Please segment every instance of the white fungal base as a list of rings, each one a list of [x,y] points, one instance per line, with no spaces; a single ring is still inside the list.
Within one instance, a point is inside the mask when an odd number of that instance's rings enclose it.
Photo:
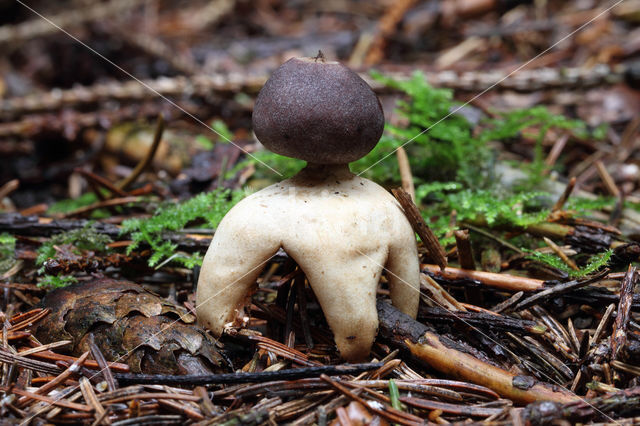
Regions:
[[[419,264],[414,233],[401,208],[391,194],[377,184],[351,174],[347,165],[331,166],[310,165],[296,176],[257,192],[238,203],[222,220],[204,259],[199,279],[197,295],[197,316],[200,323],[219,336],[227,323],[236,321],[238,311],[243,309],[266,262],[282,247],[297,263],[306,275],[333,332],[341,356],[348,361],[362,360],[368,356],[377,332],[376,290],[384,266],[388,271],[392,302],[399,310],[416,318],[419,300]]]

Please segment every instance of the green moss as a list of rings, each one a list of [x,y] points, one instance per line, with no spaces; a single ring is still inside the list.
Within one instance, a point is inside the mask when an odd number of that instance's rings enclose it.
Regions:
[[[55,247],[71,250],[74,254],[82,256],[88,256],[87,252],[102,253],[108,251],[107,244],[113,242],[109,236],[96,232],[90,223],[82,228],[54,235],[48,240],[41,245],[37,252],[36,265],[41,266],[37,273],[42,274],[44,271],[44,264],[48,259],[57,257],[58,253]],[[39,287],[50,289],[68,286],[77,282],[76,278],[72,276],[66,276],[44,275],[38,284]]]
[[[422,214],[440,238],[450,230],[450,214],[455,209],[458,223],[466,221],[485,224],[490,227],[505,226],[522,228],[545,221],[549,211],[550,194],[533,190],[544,176],[544,155],[541,145],[549,129],[567,129],[576,137],[587,137],[589,133],[585,123],[554,114],[542,106],[505,112],[494,112],[492,117],[473,121],[467,117],[474,111],[453,99],[453,90],[432,88],[421,73],[415,73],[410,80],[399,81],[374,73],[373,77],[388,86],[405,93],[407,97],[398,103],[398,114],[405,119],[405,126],[387,125],[385,134],[378,145],[369,155],[354,163],[353,171],[365,171],[364,175],[376,181],[396,184],[400,180],[396,157],[390,154],[401,145],[406,149],[412,169],[414,180],[417,184],[416,197],[418,203],[423,205]],[[534,162],[517,165],[528,172],[528,178],[515,190],[502,188],[498,183],[500,177],[493,174],[497,154],[489,143],[497,140],[508,144],[521,138],[524,131],[536,140]],[[453,242],[452,238],[442,243]]]
[[[2,274],[9,270],[15,263],[15,250],[16,238],[6,233],[2,233],[0,236],[0,274]]]
[[[541,192],[503,193],[495,190],[475,189],[464,189],[461,183],[443,182],[434,182],[416,187],[416,198],[420,200],[426,200],[422,213],[437,235],[441,236],[450,231],[449,216],[455,209],[457,222],[468,222],[485,224],[489,227],[507,226],[513,228],[522,228],[545,221],[549,213],[544,201],[549,197],[549,193]],[[452,239],[440,241],[446,245],[454,240]]]
[[[95,193],[91,192],[90,193],[86,193],[75,199],[67,199],[59,201],[53,204],[48,208],[47,213],[48,215],[63,214],[71,212],[80,208],[88,206],[99,201]],[[108,209],[95,209],[88,214],[91,219],[103,219],[112,216]],[[115,209],[118,210],[122,207],[116,205]],[[109,194],[105,191],[106,194]]]
[[[16,239],[15,237],[7,233],[2,233],[0,236],[0,256],[13,256],[14,254]]]
[[[594,198],[570,197],[565,205],[565,209],[568,210],[574,211],[578,214],[588,211],[605,210],[609,210],[615,207],[619,199],[611,196],[599,196]],[[629,208],[640,212],[640,203],[637,203],[629,201],[624,201],[624,208]]]
[[[201,257],[197,255],[191,255],[177,251],[177,245],[164,239],[163,234],[169,231],[178,231],[195,222],[204,223],[207,227],[215,228],[230,209],[234,205],[244,197],[245,193],[241,191],[232,192],[227,189],[220,189],[207,193],[203,193],[181,203],[168,203],[159,207],[151,218],[141,219],[132,219],[124,221],[122,225],[122,234],[129,234],[133,242],[126,251],[130,253],[142,243],[149,245],[153,251],[149,261],[150,266],[158,265],[161,261],[170,260],[190,268],[201,263]]]
[[[407,126],[387,125],[385,134],[376,148],[366,156],[354,163],[352,169],[356,172],[364,171],[364,176],[380,182],[399,181],[399,175],[395,156],[391,154],[402,144],[407,151],[414,176],[418,182],[426,182],[434,180],[450,180],[462,183],[469,187],[485,187],[489,180],[492,154],[485,141],[473,136],[474,124],[461,114],[462,104],[453,100],[453,91],[448,89],[439,89],[431,87],[427,82],[423,74],[418,72],[407,81],[398,81],[373,72],[374,78],[388,86],[405,93],[409,98],[398,102],[398,114],[406,120]]]
[[[552,113],[543,105],[530,108],[513,110],[508,112],[497,113],[498,117],[483,121],[486,127],[478,137],[484,141],[497,140],[505,141],[514,140],[523,130],[528,129],[530,134],[536,140],[533,162],[525,164],[525,169],[528,173],[529,178],[523,183],[523,190],[533,188],[543,180],[546,167],[544,162],[545,156],[543,149],[543,141],[549,129],[560,129],[571,130],[574,136],[584,138],[590,136],[586,125],[583,121],[570,119],[562,115]]]
[[[614,206],[617,200],[615,197],[605,197],[603,196],[592,199],[577,197],[570,197],[564,207],[568,210],[574,210],[578,212],[583,212],[589,210],[601,210],[605,208],[609,208]]]
[[[66,245],[73,246],[73,252],[76,254],[82,254],[83,252],[90,251],[98,253],[107,251],[107,244],[111,243],[112,239],[108,236],[95,231],[91,224],[89,223],[82,228],[54,235],[48,240],[41,245],[37,252],[38,254],[36,261],[37,266],[42,266],[47,259],[56,257],[57,252],[55,247]]]
[[[199,144],[202,148],[206,150],[210,150],[214,148],[214,144],[210,139],[203,135],[197,135],[195,138],[195,142]]]
[[[97,197],[94,193],[90,192],[91,193],[86,193],[79,197],[75,199],[67,199],[59,201],[51,205],[47,210],[47,214],[56,214],[67,213],[75,210],[79,208],[88,206],[98,201]]]
[[[225,143],[229,143],[229,140],[232,140],[234,136],[232,131],[228,128],[225,122],[219,119],[212,120],[211,126],[217,133],[217,138],[220,142]]]
[[[213,140],[208,137],[204,135],[197,135],[194,140],[203,148],[207,150],[212,150],[217,142],[224,143],[229,143],[230,140],[233,140],[233,133],[230,131],[225,122],[219,119],[216,119],[211,122],[211,128],[216,132],[213,136]]]
[[[227,179],[232,179],[238,172],[251,164],[255,165],[256,170],[252,178],[259,179],[281,180],[283,178],[287,178],[291,177],[300,171],[307,163],[302,160],[286,157],[267,150],[261,150],[252,153],[252,157],[248,157],[244,160],[238,163],[235,167],[230,170],[226,176]],[[267,168],[265,164],[282,174],[282,178],[274,173],[271,169]]]
[[[79,281],[75,277],[71,276],[62,276],[46,275],[38,282],[38,287],[49,289],[54,289],[68,286],[76,283]]]
[[[578,270],[571,269],[560,257],[554,254],[524,250],[530,252],[525,258],[542,263],[565,273],[572,278],[581,278],[597,271],[607,265],[614,251],[610,249],[606,251],[592,256],[587,260],[586,265]]]

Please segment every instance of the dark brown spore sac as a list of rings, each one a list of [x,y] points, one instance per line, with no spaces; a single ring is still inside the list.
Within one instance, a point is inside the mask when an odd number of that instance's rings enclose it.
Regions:
[[[292,58],[277,69],[265,84],[257,98],[253,114],[253,126],[256,136],[265,147],[276,153],[318,164],[345,164],[363,157],[377,144],[384,128],[384,114],[378,98],[365,81],[343,64],[303,58]]]

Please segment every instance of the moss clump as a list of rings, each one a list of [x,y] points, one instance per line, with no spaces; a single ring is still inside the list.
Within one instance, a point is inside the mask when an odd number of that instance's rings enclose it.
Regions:
[[[66,287],[73,284],[77,283],[78,281],[75,277],[71,276],[65,276],[45,275],[38,283],[38,287],[42,288],[51,289]]]
[[[529,253],[525,258],[539,262],[565,273],[572,278],[582,278],[595,272],[607,265],[614,251],[610,249],[605,252],[593,255],[587,261],[584,267],[577,270],[571,269],[561,258],[554,254],[537,252],[538,251],[528,251]]]
[[[398,113],[408,121],[406,126],[387,125],[385,134],[379,143],[369,155],[354,163],[354,171],[365,171],[364,175],[374,180],[381,181],[400,180],[395,157],[388,155],[404,144],[408,153],[414,175],[420,183],[435,180],[450,180],[463,183],[467,186],[483,186],[489,176],[488,171],[492,153],[487,147],[484,139],[473,136],[474,123],[465,117],[461,109],[461,104],[453,100],[453,91],[448,89],[438,89],[431,87],[422,73],[415,73],[410,80],[398,81],[374,72],[373,77],[388,86],[405,93],[409,99],[398,102]]]
[[[0,274],[7,272],[15,263],[15,250],[16,238],[6,233],[2,233],[0,236]]]
[[[36,265],[41,267],[37,272],[41,275],[44,271],[44,264],[47,260],[58,256],[58,249],[68,250],[75,255],[82,256],[87,256],[88,252],[101,253],[108,251],[107,245],[113,241],[109,236],[96,232],[90,223],[89,223],[82,228],[54,235],[40,246],[37,252]],[[66,276],[44,275],[38,284],[39,287],[50,289],[68,286],[77,282],[76,278],[72,276]]]
[[[96,232],[89,222],[83,228],[57,234],[53,236],[47,241],[42,244],[38,250],[38,255],[36,261],[37,266],[42,266],[47,259],[55,258],[57,254],[56,247],[65,246],[71,246],[73,253],[80,255],[84,252],[90,251],[99,253],[107,251],[107,245],[113,241],[109,236]],[[44,271],[41,267],[40,272]]]
[[[492,173],[496,154],[489,144],[492,140],[508,143],[526,130],[529,136],[536,139],[535,159],[527,168],[531,176],[531,181],[539,180],[544,167],[542,147],[542,142],[549,129],[571,129],[575,135],[583,137],[587,135],[586,123],[552,113],[544,106],[495,113],[493,118],[481,118],[476,110],[453,100],[453,91],[449,89],[438,89],[430,86],[422,73],[417,72],[409,80],[399,81],[377,74],[373,75],[375,79],[406,94],[409,99],[398,102],[398,113],[408,122],[404,127],[387,125],[387,131],[376,148],[367,156],[354,164],[356,170],[365,170],[368,177],[379,181],[400,180],[395,157],[386,157],[402,145],[407,150],[414,175],[418,183],[436,180],[446,180],[460,183],[467,188],[490,188],[497,178]]]
[[[190,268],[201,263],[201,257],[197,255],[191,255],[177,251],[177,245],[165,239],[163,234],[169,231],[180,231],[188,225],[196,223],[215,228],[230,209],[244,197],[245,193],[241,191],[231,191],[227,189],[218,189],[211,192],[200,194],[186,201],[179,203],[168,203],[159,207],[152,217],[144,219],[132,219],[124,221],[122,225],[122,234],[129,234],[133,242],[127,249],[128,254],[144,243],[151,247],[152,254],[149,260],[149,266],[155,266],[162,261],[170,260]]]
[[[451,212],[455,210],[457,222],[467,222],[494,227],[527,228],[525,227],[545,221],[550,211],[545,205],[545,201],[549,198],[550,194],[543,192],[524,192],[513,194],[491,190],[463,188],[462,184],[453,182],[434,182],[416,187],[416,199],[427,199],[426,207],[422,209],[422,214],[440,238],[451,230],[449,220]],[[440,241],[444,244],[453,243],[453,237]]]

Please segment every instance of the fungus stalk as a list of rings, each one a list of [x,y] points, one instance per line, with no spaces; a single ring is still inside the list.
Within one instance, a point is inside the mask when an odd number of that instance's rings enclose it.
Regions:
[[[392,302],[401,311],[416,318],[419,300],[419,264],[414,233],[399,204],[391,194],[375,183],[350,173],[348,164],[367,154],[379,141],[384,125],[382,108],[375,94],[359,76],[339,63],[295,58],[282,65],[268,80],[258,96],[253,115],[254,132],[265,147],[277,153],[307,161],[307,166],[295,176],[268,187],[246,198],[232,208],[219,225],[202,265],[197,295],[197,314],[199,321],[216,335],[221,335],[226,327],[239,325],[257,279],[266,263],[281,247],[296,261],[305,274],[320,304],[342,357],[349,361],[359,361],[368,356],[377,332],[376,291],[384,266],[389,270],[388,277]]]

